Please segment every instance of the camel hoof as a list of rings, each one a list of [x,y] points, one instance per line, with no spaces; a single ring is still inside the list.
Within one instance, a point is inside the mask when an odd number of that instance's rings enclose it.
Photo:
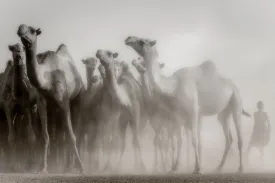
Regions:
[[[244,167],[240,166],[237,173],[243,173],[243,168]]]
[[[44,175],[48,174],[48,171],[45,169],[44,169],[37,174],[44,174]]]
[[[216,173],[221,173],[222,171],[223,170],[219,167],[218,167],[213,171]]]
[[[141,163],[140,170],[142,170],[143,173],[147,173],[147,169],[145,165],[143,164],[145,163]]]
[[[203,173],[199,170],[194,170],[192,174],[196,174],[201,175]]]
[[[78,175],[84,175],[85,173],[84,169],[80,170],[79,169]]]
[[[176,171],[178,167],[178,165],[176,164],[172,166],[172,171]]]
[[[170,170],[169,172],[168,170],[168,174],[171,175],[175,174],[175,171],[174,170]]]
[[[10,167],[10,172],[17,173],[23,172],[22,171],[22,170],[18,164],[16,165],[14,165]]]

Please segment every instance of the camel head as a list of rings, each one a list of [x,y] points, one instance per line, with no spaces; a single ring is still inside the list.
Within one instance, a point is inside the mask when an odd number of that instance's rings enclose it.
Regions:
[[[97,75],[93,75],[95,76],[92,76],[92,81],[91,79],[92,83],[97,83],[100,79],[101,78]]]
[[[146,72],[146,68],[143,66],[141,62],[138,61],[140,60],[134,60],[133,59],[132,64],[140,74],[144,74]]]
[[[20,25],[18,29],[17,34],[21,39],[22,44],[27,48],[28,48],[32,47],[35,43],[37,38],[37,36],[41,34],[41,30],[39,29],[40,28],[36,29],[30,26],[28,26],[24,24]]]
[[[90,68],[94,70],[95,70],[96,66],[98,62],[98,61],[99,60],[94,57],[88,57],[90,58],[82,59],[83,64],[85,64],[86,68]]]
[[[105,71],[111,69],[113,69],[114,72],[116,77],[119,77],[121,73],[122,69],[121,66],[121,62],[118,60],[116,60],[114,59],[118,57],[118,53],[114,53],[108,50],[98,50],[96,54],[96,56],[100,61],[100,62],[104,67]],[[106,76],[106,71],[105,74]]]
[[[156,43],[156,40],[152,40],[148,39],[140,38],[134,36],[130,36],[125,40],[125,44],[128,46],[132,47],[140,56],[144,57],[145,54],[146,56],[146,54],[151,52],[153,46],[154,47]]]
[[[101,63],[98,67],[99,72],[102,78],[105,78],[106,76],[106,74],[104,66],[103,66]]]
[[[109,68],[110,63],[114,62],[114,59],[118,57],[118,53],[114,53],[108,50],[98,50],[96,54],[96,56],[100,61],[101,64],[105,67]]]
[[[22,45],[18,43],[14,45],[9,45],[8,47],[9,49],[12,53],[13,59],[15,64],[20,64],[24,63],[22,62],[24,58],[25,54],[25,47]]]

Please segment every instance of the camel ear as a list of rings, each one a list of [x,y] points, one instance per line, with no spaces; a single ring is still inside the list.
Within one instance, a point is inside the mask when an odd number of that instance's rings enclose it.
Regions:
[[[113,58],[117,58],[119,54],[116,52],[114,53],[113,54]]]
[[[150,41],[150,45],[153,46],[156,44],[156,40],[152,40],[154,41]]]
[[[12,45],[9,45],[8,47],[11,52],[13,52],[14,48]]]
[[[10,60],[8,60],[7,65],[7,66],[11,66],[12,65],[12,61]]]
[[[39,27],[36,31],[37,35],[40,35],[42,32],[40,28]]]

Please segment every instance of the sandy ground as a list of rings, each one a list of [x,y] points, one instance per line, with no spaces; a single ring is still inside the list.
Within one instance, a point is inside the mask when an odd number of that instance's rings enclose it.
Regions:
[[[46,175],[24,174],[0,174],[0,182],[3,183],[41,183],[74,183],[81,183],[104,182],[123,182],[127,183],[132,182],[136,182],[134,183],[141,182],[143,183],[148,182],[176,182],[180,183],[187,182],[207,182],[212,183],[216,182],[220,183],[221,182],[225,183],[228,182],[233,183],[231,182],[238,183],[253,182],[257,183],[264,182],[275,182],[275,174],[207,174],[203,175],[181,174],[177,174],[166,176],[162,175],[138,176],[133,175],[117,176],[105,176],[73,175],[51,175],[53,174]]]

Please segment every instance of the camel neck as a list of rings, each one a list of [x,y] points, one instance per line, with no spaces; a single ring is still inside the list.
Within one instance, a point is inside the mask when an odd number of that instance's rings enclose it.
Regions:
[[[147,101],[151,99],[150,98],[152,97],[152,91],[150,87],[148,79],[148,75],[147,73],[143,73],[142,75],[141,73],[141,82],[143,95]]]
[[[14,99],[21,98],[24,91],[22,90],[24,87],[25,73],[25,69],[23,64],[23,60],[21,59],[19,60],[14,60],[13,72],[12,89],[12,95]]]
[[[143,57],[145,61],[145,66],[147,71],[146,74],[148,78],[148,83],[149,81],[152,85],[154,89],[160,90],[160,71],[159,64],[157,60],[158,58],[158,54],[156,49],[154,46],[151,51],[146,53]]]
[[[86,71],[87,83],[87,90],[91,90],[93,85],[92,79],[94,75],[95,68],[90,67],[86,67]]]
[[[26,62],[27,74],[30,80],[31,84],[35,86],[36,87],[40,87],[39,77],[38,64],[36,53],[37,51],[37,42],[35,42],[31,47],[27,47],[26,50]]]
[[[3,76],[1,80],[0,92],[0,96],[3,96],[6,86],[8,82],[8,77],[9,79],[10,72],[12,68],[12,65],[8,65],[5,70],[3,74]]]
[[[109,67],[105,67],[106,73],[106,77],[105,81],[108,82],[107,85],[108,89],[111,94],[112,98],[113,96],[116,101],[117,99],[119,103],[123,105],[125,105],[125,99],[123,95],[126,95],[122,92],[124,92],[117,82],[117,78],[115,74],[115,64],[113,60],[109,65]]]
[[[173,78],[166,78],[162,77],[161,72],[159,65],[158,58],[158,54],[155,47],[151,50],[151,51],[144,55],[145,65],[148,75],[148,81],[154,93],[155,92],[156,92],[162,96],[168,96],[173,95],[174,88],[176,87]]]

